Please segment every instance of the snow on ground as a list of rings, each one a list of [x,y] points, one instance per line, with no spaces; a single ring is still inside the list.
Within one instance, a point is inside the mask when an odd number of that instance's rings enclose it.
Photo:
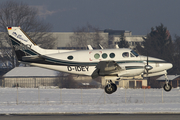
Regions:
[[[0,88],[0,114],[15,114],[19,113],[23,114],[28,113],[180,113],[180,89],[173,89],[169,92],[165,92],[164,90],[160,89],[119,89],[114,93],[109,95],[104,93],[104,89],[49,89],[27,88]]]

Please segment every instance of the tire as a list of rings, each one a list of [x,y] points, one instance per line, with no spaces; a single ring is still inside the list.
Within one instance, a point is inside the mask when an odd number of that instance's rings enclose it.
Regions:
[[[107,94],[111,94],[117,90],[117,86],[113,83],[111,83],[109,88],[107,84],[105,87],[105,91]]]
[[[110,87],[109,88],[107,84],[105,87],[105,92],[108,94],[112,94],[113,92],[112,86]]]
[[[165,83],[164,87],[163,87],[166,92],[167,92],[171,91],[172,87],[168,82],[168,87]]]
[[[114,93],[117,89],[117,88],[116,84],[112,83],[111,84],[113,91]]]

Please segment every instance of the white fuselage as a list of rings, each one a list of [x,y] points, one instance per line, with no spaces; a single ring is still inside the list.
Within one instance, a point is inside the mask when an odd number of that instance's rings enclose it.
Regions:
[[[50,69],[69,73],[81,75],[86,75],[90,76],[96,68],[96,65],[101,61],[113,61],[117,62],[119,66],[123,69],[125,69],[125,71],[121,71],[120,73],[117,73],[119,77],[137,76],[138,75],[146,73],[147,72],[143,69],[146,64],[147,57],[145,56],[136,56],[132,53],[130,49],[100,49],[96,50],[91,50],[73,51],[50,54],[46,54],[42,56],[46,58],[46,62],[47,61],[55,63],[54,65],[47,64],[31,63],[28,64],[32,65],[42,67]],[[149,76],[155,74],[153,73],[158,73],[163,72],[171,68],[173,64],[169,63],[168,63],[163,60],[151,57],[149,57],[149,64],[154,68],[150,70],[149,71]],[[122,56],[126,53],[130,54],[127,56]],[[139,68],[134,68],[131,66],[139,66]]]

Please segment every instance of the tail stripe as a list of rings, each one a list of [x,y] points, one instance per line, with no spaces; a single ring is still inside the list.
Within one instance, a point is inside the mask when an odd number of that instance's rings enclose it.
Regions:
[[[34,45],[36,45],[34,41],[21,29],[20,29],[26,36]]]
[[[14,46],[15,45],[19,45],[20,43],[20,42],[16,40],[11,36],[9,35],[11,42],[12,40],[12,45]]]

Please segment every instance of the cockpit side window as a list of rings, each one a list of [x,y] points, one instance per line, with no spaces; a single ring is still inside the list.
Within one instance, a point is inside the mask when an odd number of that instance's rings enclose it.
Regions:
[[[125,52],[121,55],[124,57],[129,57],[129,52]]]
[[[132,50],[131,53],[137,57],[139,56],[136,52]]]

